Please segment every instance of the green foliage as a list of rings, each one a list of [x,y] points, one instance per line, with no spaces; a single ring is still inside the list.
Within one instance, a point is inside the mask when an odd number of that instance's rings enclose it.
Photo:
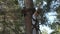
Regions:
[[[25,30],[24,23],[24,16],[22,16],[21,11],[21,9],[19,5],[18,6],[18,1],[16,0],[0,0],[0,34],[24,34],[25,33],[24,28]],[[58,30],[56,25],[58,24],[52,24],[54,25],[50,25],[53,27],[51,28],[56,30],[50,34],[59,34],[60,32],[60,26],[59,28],[60,25],[58,25]],[[36,0],[35,4],[36,3],[35,5],[40,4],[38,3],[44,1],[42,0]],[[60,14],[60,9],[59,7],[57,11],[58,13],[59,14]],[[52,0],[44,0],[48,2],[48,3],[47,7],[49,4],[49,2]],[[56,17],[60,18],[60,16],[59,15]],[[45,32],[44,32],[45,34],[47,33]]]
[[[0,11],[1,9],[0,14],[0,23],[1,25],[0,30],[0,34],[23,34],[24,32],[24,17],[20,15],[23,15],[21,14],[21,10],[18,4],[17,0],[0,0],[0,8],[1,6]]]

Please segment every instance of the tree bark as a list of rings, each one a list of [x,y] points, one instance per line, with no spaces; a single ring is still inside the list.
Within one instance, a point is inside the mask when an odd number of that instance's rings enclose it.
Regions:
[[[25,20],[26,32],[26,34],[32,34],[32,15],[35,10],[34,9],[33,0],[24,0],[25,4],[25,9],[23,9],[24,16]]]
[[[25,16],[25,22],[26,30],[26,34],[32,34],[32,19],[30,13],[28,14],[30,15]]]
[[[25,4],[25,7],[28,8],[33,8],[34,7],[33,2],[33,0],[24,0]]]

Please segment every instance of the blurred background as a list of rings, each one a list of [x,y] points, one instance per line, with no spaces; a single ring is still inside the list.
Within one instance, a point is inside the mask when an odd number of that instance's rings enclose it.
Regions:
[[[24,23],[24,18],[21,13],[21,9],[18,3],[18,0],[0,0],[0,34],[24,34],[25,33],[25,29],[23,28],[25,28]]]
[[[24,8],[24,0],[19,0],[22,2],[19,4],[18,0],[0,0],[0,34],[25,34],[25,28],[24,17],[22,13],[21,12],[23,6]],[[60,23],[57,24],[56,22],[55,24],[51,25],[52,29],[56,29],[54,30],[56,31],[50,34],[60,34]],[[43,1],[44,0],[33,0],[34,6],[36,7],[40,4],[38,3]],[[57,17],[59,20],[60,18],[60,6],[57,10],[57,12],[59,15]],[[46,34],[46,32],[42,32],[45,34]],[[46,0],[45,0],[46,2],[48,1]]]

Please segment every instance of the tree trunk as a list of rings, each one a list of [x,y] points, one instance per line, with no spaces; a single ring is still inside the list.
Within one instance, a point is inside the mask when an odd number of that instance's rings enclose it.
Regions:
[[[24,0],[25,4],[25,7],[28,8],[33,8],[34,7],[33,2],[33,0]]]
[[[24,16],[25,20],[26,32],[26,34],[32,34],[32,15],[35,10],[34,11],[33,0],[24,0],[25,4],[25,9],[23,9]]]

